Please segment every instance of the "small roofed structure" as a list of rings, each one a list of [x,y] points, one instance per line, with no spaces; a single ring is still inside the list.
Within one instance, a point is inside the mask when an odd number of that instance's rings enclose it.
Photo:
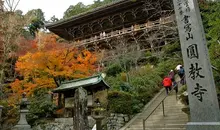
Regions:
[[[94,76],[86,78],[74,80],[68,81],[61,83],[61,85],[57,88],[52,91],[55,93],[62,93],[67,91],[71,92],[69,91],[74,91],[76,89],[80,87],[82,87],[88,91],[93,92],[98,91],[96,90],[101,90],[110,88],[106,83],[103,78],[102,75],[97,75],[95,76]]]
[[[91,109],[89,108],[93,108],[93,107],[97,101],[98,101],[103,104],[106,104],[107,100],[107,93],[109,88],[110,88],[109,86],[104,80],[102,75],[98,75],[94,76],[86,78],[73,80],[64,82],[57,88],[51,91],[54,93],[58,93],[61,99],[61,101],[59,100],[58,102],[63,102],[57,104],[62,104],[62,106],[60,106],[65,108],[65,116],[68,117],[72,117],[73,113],[72,112],[72,108],[74,108],[73,101],[74,103],[74,98],[75,90],[81,87],[82,87],[87,91],[88,97],[88,103],[89,113],[90,115]]]

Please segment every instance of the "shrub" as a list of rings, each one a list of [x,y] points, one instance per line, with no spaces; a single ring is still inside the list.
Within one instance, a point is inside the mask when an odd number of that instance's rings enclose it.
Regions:
[[[106,74],[109,76],[115,76],[120,73],[122,72],[122,66],[121,68],[120,64],[113,64],[109,66],[106,70]]]
[[[4,106],[3,107],[2,112],[1,122],[0,123],[2,124],[6,124],[6,126],[15,125],[17,122],[19,118],[19,111],[18,107],[19,109],[18,105],[12,104],[7,101],[9,100],[0,100],[0,105]]]
[[[139,100],[135,99],[135,97],[130,94],[126,92],[116,91],[112,91],[108,93],[108,96],[109,108],[111,112],[116,113],[127,114],[131,115],[135,113],[140,112],[140,111],[143,106],[143,104],[141,104]]]
[[[140,69],[136,71],[132,74],[131,78],[130,83],[133,87],[133,89],[132,93],[137,96],[135,97],[144,104],[148,103],[149,101],[159,89],[160,83],[162,80],[162,79],[157,73],[153,67],[149,65],[146,66],[142,68],[138,68]]]
[[[123,82],[122,83],[120,75],[114,76],[116,77],[110,76],[107,75],[107,78],[106,76],[105,80],[111,88],[109,89],[114,90],[118,90],[119,92],[120,88],[120,87]]]
[[[172,59],[168,59],[170,60],[163,61],[158,64],[156,69],[157,73],[160,77],[164,77],[164,76],[168,75],[168,73],[170,72],[171,68],[172,70],[176,68],[175,67],[179,64],[182,64],[182,60],[180,59],[176,60]]]
[[[45,118],[47,118],[55,116],[53,115],[56,109],[57,108],[55,104],[53,104],[52,100],[51,102],[50,95],[46,93],[45,94],[45,90],[40,90],[36,91],[34,96],[30,99],[30,103],[29,110],[30,114],[27,115],[28,122],[32,125],[34,125],[35,121],[37,121],[39,119],[47,117]]]
[[[173,53],[178,51],[181,52],[181,49],[180,42],[174,42],[176,43],[165,45],[167,46],[163,47],[162,52],[163,50],[165,54],[168,55],[172,55]]]

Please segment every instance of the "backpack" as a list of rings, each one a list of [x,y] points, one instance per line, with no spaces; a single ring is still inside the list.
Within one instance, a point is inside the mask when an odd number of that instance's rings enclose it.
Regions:
[[[185,69],[181,68],[180,67],[179,74],[184,74],[184,70]]]

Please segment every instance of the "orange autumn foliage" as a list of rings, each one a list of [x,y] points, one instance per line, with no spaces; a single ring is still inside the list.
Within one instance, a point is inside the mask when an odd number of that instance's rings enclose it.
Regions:
[[[49,34],[45,34],[37,38],[33,41],[37,44],[31,43],[37,46],[33,52],[33,49],[25,55],[19,57],[16,63],[16,71],[25,78],[22,80],[16,79],[11,85],[13,93],[21,95],[25,91],[28,95],[32,94],[34,90],[41,88],[47,88],[49,89],[57,87],[56,80],[65,79],[74,79],[81,78],[92,75],[95,69],[95,65],[96,59],[95,55],[90,52],[86,50],[79,50],[73,47],[68,44],[62,43],[57,43],[57,36]]]

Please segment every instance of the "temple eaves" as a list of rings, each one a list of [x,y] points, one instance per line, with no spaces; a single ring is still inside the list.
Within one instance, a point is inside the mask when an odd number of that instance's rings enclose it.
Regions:
[[[118,30],[129,27],[136,24],[142,24],[149,20],[154,21],[160,18],[164,12],[157,13],[159,12],[157,8],[158,3],[162,3],[163,5],[159,7],[163,10],[172,12],[172,7],[167,7],[169,4],[168,0],[165,1],[163,0],[121,0],[120,1],[89,11],[72,17],[64,20],[59,21],[55,23],[48,24],[47,23],[46,28],[63,38],[67,40],[76,41],[85,39],[100,35],[100,33],[104,33],[103,32],[107,33],[111,32],[115,30]]]

